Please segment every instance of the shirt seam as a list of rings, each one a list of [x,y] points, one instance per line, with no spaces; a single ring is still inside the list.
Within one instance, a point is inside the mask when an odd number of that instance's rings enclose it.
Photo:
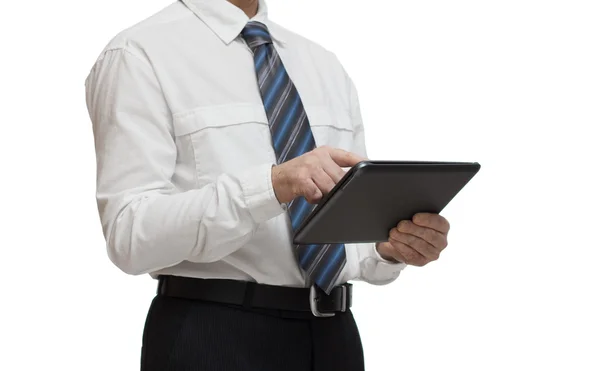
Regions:
[[[188,117],[188,116],[192,116],[196,114],[201,111],[206,110],[222,108],[231,107],[229,108],[238,107],[248,107],[252,108],[262,107],[260,104],[256,103],[257,104],[247,103],[223,103],[225,104],[211,105],[206,105],[197,107],[184,111],[173,113],[173,119],[184,119]],[[266,120],[262,120],[261,123],[265,123]]]
[[[154,75],[158,82],[158,78],[156,75],[153,67],[149,61],[145,60],[145,59],[129,50],[126,45],[120,48],[121,49],[126,53],[132,56],[137,59],[142,63],[152,70],[152,71]],[[161,87],[161,93],[162,91],[162,85]],[[159,84],[160,86],[160,81]]]

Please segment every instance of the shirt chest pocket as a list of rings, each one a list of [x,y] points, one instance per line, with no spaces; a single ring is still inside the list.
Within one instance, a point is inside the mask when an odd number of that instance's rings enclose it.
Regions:
[[[174,115],[173,119],[175,135],[181,149],[189,151],[195,164],[198,175],[217,175],[224,172],[235,172],[251,166],[267,163],[276,163],[275,155],[272,144],[272,136],[264,109],[261,104],[229,104],[223,105],[202,107]],[[317,146],[327,145],[348,150],[353,147],[353,133],[351,121],[346,111],[334,109],[321,105],[305,107]]]

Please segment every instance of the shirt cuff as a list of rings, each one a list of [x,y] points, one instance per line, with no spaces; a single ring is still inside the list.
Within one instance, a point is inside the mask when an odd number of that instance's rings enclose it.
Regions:
[[[402,262],[394,262],[384,259],[378,252],[376,248],[376,244],[372,243],[364,250],[367,256],[360,257],[360,267],[362,279],[367,282],[378,285],[382,285],[390,283],[396,279],[407,265]]]
[[[272,177],[272,168],[275,164],[265,164],[249,169],[242,173],[239,177],[245,202],[252,217],[256,223],[261,223],[277,216],[283,213],[287,210],[287,205],[278,201],[273,188]]]

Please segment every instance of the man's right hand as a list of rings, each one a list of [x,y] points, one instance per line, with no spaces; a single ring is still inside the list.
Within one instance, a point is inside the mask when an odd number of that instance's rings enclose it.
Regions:
[[[272,168],[272,178],[274,191],[279,202],[287,203],[299,196],[304,196],[309,203],[316,204],[326,194],[330,192],[337,182],[343,177],[345,173],[342,167],[351,167],[359,162],[367,159],[347,151],[327,146],[322,146]]]

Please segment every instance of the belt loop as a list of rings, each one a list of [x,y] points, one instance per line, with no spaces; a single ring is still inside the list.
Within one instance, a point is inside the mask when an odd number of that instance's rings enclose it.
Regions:
[[[253,300],[254,296],[255,284],[254,282],[246,282],[245,285],[244,296],[243,307],[247,309],[251,309],[253,306]]]
[[[350,283],[346,283],[347,287],[347,300],[346,298],[347,303],[346,308],[349,309],[352,305],[353,287],[354,286]]]
[[[163,294],[162,293],[162,289],[164,285],[165,281],[165,277],[163,275],[159,275],[158,278],[158,282],[156,294],[159,295]]]

